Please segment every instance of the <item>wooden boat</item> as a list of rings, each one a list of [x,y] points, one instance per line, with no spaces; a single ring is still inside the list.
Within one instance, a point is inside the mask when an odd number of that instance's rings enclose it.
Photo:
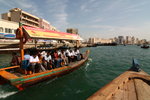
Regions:
[[[78,68],[88,60],[89,50],[83,54],[83,59],[79,61],[72,63],[67,66],[62,67],[53,69],[52,70],[48,70],[43,72],[35,73],[30,75],[26,75],[22,73],[21,66],[13,66],[5,68],[1,68],[0,71],[0,85],[8,83],[16,87],[20,90],[22,90],[26,87],[30,86],[34,84],[45,80],[48,79],[56,77],[69,73]],[[25,26],[17,29],[16,36],[20,41],[20,49],[21,63],[24,59],[24,45],[28,39],[32,38],[33,39],[51,39],[68,40],[74,40],[78,41],[82,39],[78,36],[79,35],[74,34],[59,32],[54,31],[46,30],[43,29],[30,27]]]
[[[142,70],[140,70],[137,63],[136,62],[135,64],[136,60],[134,60],[133,66],[127,71],[122,74],[118,77],[116,78],[108,84],[103,87],[87,99],[88,100],[150,100],[150,91],[149,93],[150,87],[150,75],[149,75],[145,72]]]
[[[4,84],[8,83],[16,87],[20,90],[25,89],[23,88],[28,87],[36,83],[43,81],[47,79],[49,79],[61,76],[68,73],[72,72],[72,71],[77,69],[78,68],[88,60],[89,50],[88,50],[83,54],[84,58],[84,59],[75,62],[70,64],[67,66],[62,67],[49,70],[43,72],[35,73],[30,75],[26,75],[20,72],[20,66],[17,66],[5,68],[0,69],[0,83],[1,85]]]
[[[146,45],[142,45],[144,46],[141,46],[141,48],[148,49],[150,47]]]

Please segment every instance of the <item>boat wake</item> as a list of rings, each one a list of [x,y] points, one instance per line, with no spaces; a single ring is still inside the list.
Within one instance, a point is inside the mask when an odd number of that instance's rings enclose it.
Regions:
[[[13,95],[17,93],[17,91],[9,92],[0,91],[0,99],[3,98],[5,98],[9,96]]]
[[[85,67],[85,71],[89,70],[88,69],[88,66],[91,64],[87,63]]]
[[[46,85],[49,84],[57,79],[57,77],[54,78],[46,82]]]
[[[88,58],[88,61],[92,62],[92,58]]]
[[[88,66],[91,64],[89,63],[93,61],[91,60],[93,59],[89,58],[87,64],[86,62],[85,71],[89,70],[88,69]]]

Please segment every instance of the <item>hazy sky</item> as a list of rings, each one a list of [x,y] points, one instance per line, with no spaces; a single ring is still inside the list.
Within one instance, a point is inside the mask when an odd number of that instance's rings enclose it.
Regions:
[[[150,40],[150,0],[0,0],[0,13],[8,12],[9,9],[18,7],[24,10],[37,16],[45,19],[51,23],[52,25],[56,27],[61,31],[65,32],[67,27],[68,28],[78,28],[80,33],[83,38],[93,37],[108,38],[117,36],[121,35],[126,36],[128,35],[137,37],[141,39],[144,38]]]

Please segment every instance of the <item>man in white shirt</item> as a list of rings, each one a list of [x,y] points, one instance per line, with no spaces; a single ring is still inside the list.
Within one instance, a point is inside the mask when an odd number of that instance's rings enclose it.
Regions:
[[[48,53],[47,51],[47,55],[45,56],[44,57],[43,66],[44,66],[46,70],[48,70],[52,69],[52,58],[49,51]]]
[[[29,59],[30,65],[29,70],[33,71],[31,72],[34,73],[35,73],[37,69],[39,71],[41,68],[41,66],[38,56],[35,54],[29,57],[31,58]]]

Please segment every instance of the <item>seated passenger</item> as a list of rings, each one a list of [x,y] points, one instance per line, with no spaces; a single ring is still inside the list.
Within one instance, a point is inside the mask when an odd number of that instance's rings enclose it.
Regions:
[[[30,63],[29,62],[30,56],[28,52],[29,51],[26,51],[24,57],[24,59],[21,64],[22,69],[24,69],[24,74],[27,74],[27,68],[29,67]]]
[[[12,53],[12,58],[11,63],[10,61],[11,66],[15,66],[20,64],[19,55],[18,57],[17,53],[13,52],[15,53]]]
[[[40,71],[41,67],[41,65],[38,57],[37,54],[34,53],[31,57],[30,55],[29,63],[30,62],[29,70],[33,71],[31,72],[34,73],[38,71]]]
[[[52,69],[52,58],[50,54],[50,52],[48,52],[46,56],[44,56],[43,60],[43,64],[45,68],[45,69],[49,70]]]
[[[68,55],[69,62],[73,62],[74,60],[74,54],[72,50],[70,50],[70,53]]]
[[[81,54],[80,52],[78,48],[77,47],[77,52],[80,56],[80,60],[83,59],[84,59],[82,52]]]
[[[57,60],[56,63],[56,68],[62,67],[62,60],[61,55],[59,55]]]
[[[66,55],[64,51],[62,49],[61,51],[61,58],[62,58],[65,65],[68,65],[68,57],[66,57]]]
[[[79,51],[76,47],[74,54],[75,52],[75,60],[79,61],[81,58],[81,56]]]
[[[48,54],[44,51],[41,52],[42,57],[46,56]]]
[[[58,54],[56,49],[53,54],[54,66],[55,69],[57,66]]]

